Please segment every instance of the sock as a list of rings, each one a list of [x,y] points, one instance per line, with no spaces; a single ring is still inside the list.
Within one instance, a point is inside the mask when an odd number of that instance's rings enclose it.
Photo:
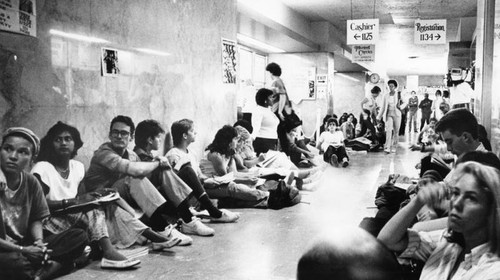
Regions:
[[[199,197],[198,200],[202,206],[204,208],[209,212],[210,216],[215,218],[219,218],[222,216],[222,212],[217,208],[216,208],[210,200],[207,194],[203,192],[202,196]]]
[[[164,205],[162,205],[153,213],[149,219],[149,224],[148,224],[152,229],[153,230],[159,232],[159,231],[163,231],[168,224],[162,216],[163,207],[162,206]]]
[[[186,223],[188,223],[192,221],[192,218],[193,216],[190,210],[189,209],[189,205],[186,199],[177,207],[177,211],[181,219]]]

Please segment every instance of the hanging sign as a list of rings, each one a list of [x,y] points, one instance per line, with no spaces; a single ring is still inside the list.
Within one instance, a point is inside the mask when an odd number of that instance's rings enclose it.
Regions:
[[[356,45],[352,46],[352,62],[374,62],[375,60],[375,45]]]
[[[440,20],[415,20],[414,29],[414,44],[446,44],[446,22],[445,18]]]
[[[378,41],[379,33],[379,19],[362,19],[358,20],[347,20],[347,45],[355,45],[374,44]]]

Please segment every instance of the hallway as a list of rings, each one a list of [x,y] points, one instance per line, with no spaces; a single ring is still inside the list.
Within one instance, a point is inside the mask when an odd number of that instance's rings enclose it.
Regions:
[[[352,154],[349,168],[336,168],[327,166],[321,178],[321,186],[314,192],[303,192],[302,204],[280,210],[238,209],[241,214],[240,220],[234,224],[210,224],[217,231],[214,237],[201,237],[195,236],[193,245],[188,247],[174,247],[170,251],[159,253],[150,251],[147,256],[139,257],[142,261],[139,269],[128,271],[108,271],[100,269],[96,261],[84,268],[61,279],[158,279],[295,279],[297,262],[311,240],[320,233],[326,231],[341,230],[345,227],[357,227],[363,217],[374,216],[376,209],[374,203],[375,193],[379,185],[386,181],[393,161],[394,172],[414,177],[418,174],[413,167],[421,156],[419,152],[408,151],[408,143],[402,137],[397,153],[388,155],[382,152],[365,154],[359,153]]]

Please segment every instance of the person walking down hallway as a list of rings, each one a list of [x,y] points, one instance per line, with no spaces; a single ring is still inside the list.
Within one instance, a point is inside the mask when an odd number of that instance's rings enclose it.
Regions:
[[[408,132],[411,133],[412,129],[412,127],[414,132],[418,132],[417,129],[417,117],[418,105],[419,105],[418,101],[419,101],[415,91],[411,91],[411,97],[409,98],[408,105]]]
[[[383,103],[380,111],[377,117],[378,120],[382,120],[385,122],[386,140],[384,149],[385,153],[395,152],[397,147],[398,141],[398,134],[401,123],[401,112],[399,106],[400,103],[398,95],[395,91],[398,85],[395,80],[389,80],[388,84],[390,91],[388,94],[384,95],[382,99]]]
[[[421,131],[425,124],[429,124],[432,111],[432,102],[429,98],[429,94],[427,93],[424,94],[424,99],[420,102],[419,107],[421,110],[421,116],[422,114],[420,129]]]
[[[277,63],[271,62],[266,67],[266,71],[270,74],[272,81],[270,88],[273,92],[273,96],[272,111],[279,117],[282,122],[285,118],[283,112],[285,105],[289,100],[286,89],[282,80],[280,77],[282,72],[281,68]]]

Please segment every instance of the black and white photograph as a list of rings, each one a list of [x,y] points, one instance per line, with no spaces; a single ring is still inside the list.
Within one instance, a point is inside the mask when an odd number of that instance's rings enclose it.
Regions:
[[[102,48],[102,52],[101,63],[102,75],[105,76],[117,76],[120,74],[119,55],[119,51],[115,49],[107,48]]]

